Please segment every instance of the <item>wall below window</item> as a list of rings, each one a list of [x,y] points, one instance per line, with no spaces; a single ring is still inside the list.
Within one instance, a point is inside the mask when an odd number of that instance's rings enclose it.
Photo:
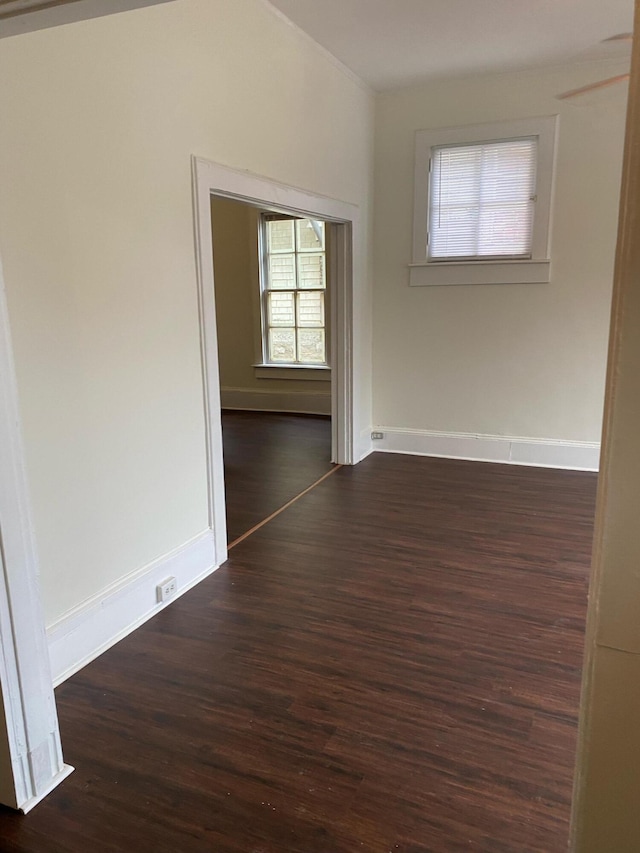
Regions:
[[[585,443],[585,453],[592,455],[600,436],[626,101],[626,86],[613,87],[580,99],[559,102],[554,95],[621,70],[618,63],[600,62],[569,67],[455,80],[434,81],[424,86],[383,94],[378,99],[376,130],[376,191],[374,329],[374,424],[401,432],[424,433],[425,441],[431,434],[494,438],[502,437]],[[553,209],[551,283],[545,284],[491,285],[409,288],[407,266],[411,257],[414,145],[415,130],[516,119],[560,113],[555,202]]]
[[[257,234],[260,213],[254,208],[229,199],[213,197],[211,205],[214,252],[214,271],[222,406],[232,408],[331,414],[331,380],[275,378],[258,377],[254,366],[260,359],[260,307]],[[307,375],[317,376],[319,371],[308,371]],[[302,376],[306,371],[294,369]]]

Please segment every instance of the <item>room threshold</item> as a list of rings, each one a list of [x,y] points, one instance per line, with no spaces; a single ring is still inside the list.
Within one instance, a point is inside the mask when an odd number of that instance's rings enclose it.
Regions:
[[[329,471],[324,474],[313,483],[268,516],[233,541],[228,546],[229,551],[270,522],[303,497],[344,466],[340,464],[335,464]]]

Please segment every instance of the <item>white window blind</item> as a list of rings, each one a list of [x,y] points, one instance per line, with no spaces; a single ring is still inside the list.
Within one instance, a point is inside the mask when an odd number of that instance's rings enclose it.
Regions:
[[[465,145],[452,145],[432,148],[428,222],[428,257],[433,260],[451,260],[531,257],[536,186],[537,137],[533,137]]]

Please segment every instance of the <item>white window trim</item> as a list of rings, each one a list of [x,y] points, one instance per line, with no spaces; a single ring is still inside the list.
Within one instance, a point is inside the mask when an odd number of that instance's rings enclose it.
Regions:
[[[512,121],[429,130],[416,131],[414,191],[413,248],[409,282],[410,286],[529,283],[549,282],[551,269],[550,250],[551,210],[553,191],[558,116],[547,116]],[[470,144],[533,136],[538,137],[538,150],[536,188],[537,197],[533,228],[531,259],[479,260],[451,261],[428,259],[426,238],[428,217],[429,179],[429,162],[432,148],[443,145]]]

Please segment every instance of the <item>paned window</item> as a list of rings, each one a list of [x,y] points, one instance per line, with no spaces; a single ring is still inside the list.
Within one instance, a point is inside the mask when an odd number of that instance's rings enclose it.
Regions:
[[[264,363],[278,365],[323,365],[327,364],[325,316],[326,274],[325,223],[315,220],[263,215],[262,220],[262,274],[261,279],[263,346]]]

